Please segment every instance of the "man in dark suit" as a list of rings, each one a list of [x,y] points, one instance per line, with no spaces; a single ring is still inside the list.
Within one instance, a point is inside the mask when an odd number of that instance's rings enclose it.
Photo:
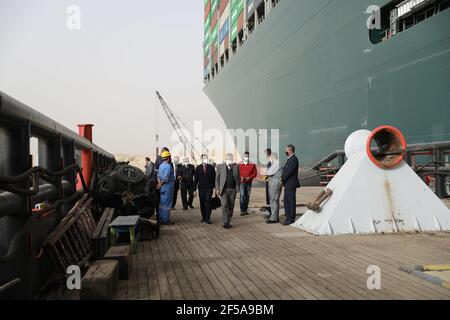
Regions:
[[[266,200],[267,210],[270,215],[271,213],[271,204],[270,200],[269,183],[270,182],[266,181],[265,189],[266,193]],[[272,165],[272,158],[271,160],[272,154],[272,150],[269,148],[265,150],[265,154],[267,158],[266,172],[269,171]]]
[[[240,188],[240,171],[239,166],[234,163],[234,159],[233,154],[229,153],[226,157],[225,163],[220,165],[217,167],[216,186],[216,195],[221,197],[222,206],[223,222],[223,226],[225,229],[229,229],[232,227],[230,223],[233,216],[235,204],[237,193]]]
[[[284,193],[285,191],[284,199],[286,220],[284,225],[290,225],[294,223],[296,218],[296,194],[297,190],[300,186],[299,179],[298,180],[299,162],[297,157],[295,154],[295,146],[289,144],[286,148],[286,155],[288,158],[283,170],[282,176],[281,180],[284,187]]]
[[[180,162],[180,158],[177,156],[173,158],[173,164],[175,176],[176,180],[175,181],[174,191],[172,205],[172,209],[175,210],[177,200],[180,187],[180,180],[178,179],[179,173],[179,169],[181,165]]]
[[[181,198],[182,200],[183,210],[188,210],[188,207],[193,209],[194,189],[194,183],[195,167],[189,163],[189,159],[185,158],[182,165],[179,167],[178,174],[178,179],[180,182]],[[189,194],[189,199],[188,197]]]
[[[212,212],[211,204],[213,193],[215,186],[216,174],[215,170],[213,166],[209,164],[208,157],[207,155],[202,155],[202,164],[197,167],[195,173],[195,190],[198,190],[200,204],[202,216],[202,221],[208,224],[212,224],[210,217],[211,217],[211,210]]]

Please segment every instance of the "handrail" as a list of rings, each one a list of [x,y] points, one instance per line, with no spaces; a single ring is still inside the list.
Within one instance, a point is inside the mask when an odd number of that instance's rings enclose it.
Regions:
[[[92,175],[106,169],[115,162],[114,156],[90,141],[88,136],[82,136],[50,118],[0,91],[0,285],[15,277],[23,280],[15,287],[0,293],[0,300],[4,297],[15,299],[32,298],[46,279],[47,275],[43,276],[42,269],[48,268],[48,255],[32,245],[41,243],[63,217],[83,192],[89,192],[89,185]],[[31,137],[38,140],[38,166],[33,168],[31,150]],[[42,209],[34,208],[37,203],[45,203]],[[40,252],[37,256],[41,259],[36,259],[36,252]]]
[[[435,193],[440,198],[445,198],[450,196],[446,190],[446,179],[450,174],[450,170],[448,164],[445,160],[445,156],[450,150],[450,141],[444,141],[438,142],[412,144],[408,145],[406,149],[405,158],[406,162],[413,167],[413,168],[419,176],[434,176],[436,179],[436,188]],[[315,171],[319,171],[325,165],[338,158],[339,162],[337,167],[327,171],[304,177],[300,180],[310,180],[339,170],[345,162],[345,152],[342,150],[337,150],[322,159],[310,168]],[[420,155],[424,154],[432,156],[433,161],[423,166],[414,166],[410,159],[416,155]]]
[[[328,163],[340,156],[345,156],[345,154],[344,150],[339,150],[335,151],[324,158],[316,163],[312,168],[314,170],[319,170],[322,166],[324,163]],[[343,164],[342,162],[341,166]]]
[[[27,122],[38,131],[42,131],[43,135],[50,134],[61,134],[63,139],[67,141],[74,141],[77,147],[85,149],[90,149],[95,152],[99,153],[109,158],[115,158],[112,154],[104,150],[93,143],[64,126],[41,113],[20,102],[1,91],[0,92],[0,116],[9,123],[14,124],[23,124]]]

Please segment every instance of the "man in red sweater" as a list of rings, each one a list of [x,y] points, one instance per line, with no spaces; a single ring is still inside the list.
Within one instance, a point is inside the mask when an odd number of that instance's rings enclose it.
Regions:
[[[240,204],[241,216],[248,215],[248,209],[253,180],[257,177],[257,169],[256,165],[250,162],[250,156],[249,152],[245,152],[244,156],[243,161],[240,165],[241,184],[240,185]]]

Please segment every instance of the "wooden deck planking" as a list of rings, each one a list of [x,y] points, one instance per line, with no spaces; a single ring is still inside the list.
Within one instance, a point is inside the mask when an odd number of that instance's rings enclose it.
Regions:
[[[213,213],[213,225],[200,224],[200,210],[184,211],[177,210],[172,213],[177,225],[162,228],[160,240],[139,243],[133,272],[129,280],[119,283],[117,299],[218,299],[222,300],[237,299],[260,299],[264,300],[295,299],[450,299],[450,291],[400,271],[399,266],[426,264],[450,264],[450,233],[429,234],[341,236],[319,237],[307,234],[298,229],[276,225],[265,225],[262,213],[245,217],[235,216],[233,220],[234,229],[228,231],[221,228],[221,211]],[[382,290],[369,290],[366,285],[367,277],[366,271],[369,265],[379,265],[382,271]]]

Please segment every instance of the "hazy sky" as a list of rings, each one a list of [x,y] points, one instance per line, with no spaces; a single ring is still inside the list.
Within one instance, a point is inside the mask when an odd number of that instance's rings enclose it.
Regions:
[[[169,104],[191,129],[195,120],[204,120],[207,128],[225,129],[222,119],[202,91],[203,84],[202,80],[203,0],[196,0],[0,0],[0,90],[6,93],[74,130],[79,123],[94,123],[94,142],[111,152],[144,155],[149,154],[154,155],[154,136],[157,128],[161,136],[161,145],[170,145],[171,127],[155,97],[154,91],[159,90]],[[70,30],[67,26],[67,9],[71,4],[81,8],[81,30]]]

